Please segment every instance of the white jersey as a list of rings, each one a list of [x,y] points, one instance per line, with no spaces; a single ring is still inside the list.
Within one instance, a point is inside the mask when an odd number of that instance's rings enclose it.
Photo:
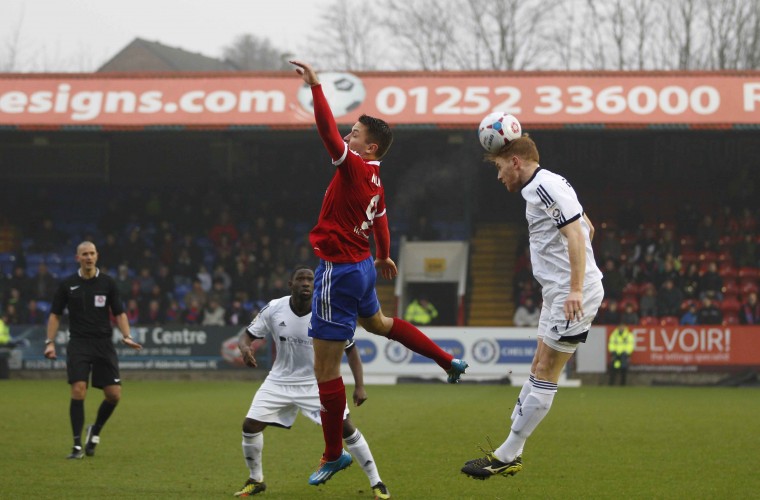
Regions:
[[[284,297],[270,301],[253,320],[246,330],[249,335],[256,339],[262,339],[269,335],[276,351],[275,360],[266,380],[285,385],[298,385],[317,384],[314,372],[314,355],[312,339],[308,335],[308,327],[311,317],[311,312],[299,317],[290,306],[290,295]],[[354,340],[346,342],[345,351],[347,352],[354,347]]]
[[[290,295],[271,301],[261,310],[248,327],[246,331],[251,337],[261,339],[270,335],[276,350],[276,358],[267,379],[280,384],[301,385],[317,383],[314,373],[314,354],[312,340],[307,334],[311,313],[299,316],[290,308]]]
[[[589,235],[590,228],[583,217],[583,209],[572,186],[562,177],[538,166],[533,176],[520,191],[526,202],[526,218],[528,223],[531,261],[535,278],[543,286],[556,284],[563,288],[570,288],[570,264],[567,246],[567,240],[561,233],[559,229],[579,219],[585,236],[586,262],[584,285],[601,280],[602,274],[596,264]]]

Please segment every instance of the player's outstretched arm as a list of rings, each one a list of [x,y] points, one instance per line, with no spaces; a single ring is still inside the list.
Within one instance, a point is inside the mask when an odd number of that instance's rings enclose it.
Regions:
[[[319,85],[320,83],[317,74],[311,66],[307,63],[300,61],[295,60],[291,60],[288,62],[296,67],[295,71],[303,78],[304,82],[311,86]]]
[[[313,100],[314,111],[318,132],[332,160],[336,161],[342,158],[346,151],[347,146],[339,131],[332,112],[326,99],[316,73],[311,66],[306,63],[298,61],[290,61],[290,63],[296,66],[296,71],[311,88]]]
[[[123,336],[122,342],[129,347],[136,350],[142,350],[142,345],[138,343],[131,338],[130,331],[130,327],[126,313],[121,313],[115,317],[117,325]]]

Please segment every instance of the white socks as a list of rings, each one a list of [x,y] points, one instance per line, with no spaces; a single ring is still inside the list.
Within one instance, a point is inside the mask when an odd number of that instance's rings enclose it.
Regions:
[[[507,439],[494,453],[497,458],[505,463],[513,461],[517,456],[521,455],[525,442],[549,411],[557,390],[557,384],[540,380],[534,380],[532,388],[519,409],[512,425],[510,434]]]
[[[250,478],[259,482],[263,480],[262,453],[264,442],[263,432],[253,433],[253,434],[243,432],[242,448],[245,461],[250,471]]]
[[[349,451],[360,465],[368,477],[370,482],[371,487],[381,481],[378,470],[367,442],[357,428],[353,434],[344,440]]]
[[[535,376],[532,372],[529,378],[523,385],[520,392],[511,416],[511,421],[514,422],[525,399],[531,391]]]
[[[360,465],[368,477],[371,487],[381,481],[381,479],[371,452],[368,443],[358,429],[351,435],[344,440],[349,451]],[[243,432],[242,448],[245,461],[250,473],[250,478],[256,481],[263,481],[262,452],[264,444],[263,432],[256,433],[252,434]]]

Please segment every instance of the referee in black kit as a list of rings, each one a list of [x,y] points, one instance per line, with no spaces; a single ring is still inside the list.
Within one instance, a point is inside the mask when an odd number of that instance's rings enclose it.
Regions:
[[[67,367],[68,381],[71,386],[70,417],[73,434],[74,447],[67,459],[81,459],[86,454],[92,456],[99,441],[99,433],[120,400],[121,394],[121,383],[117,355],[112,341],[113,331],[108,310],[114,315],[125,345],[138,350],[143,347],[130,337],[129,323],[114,279],[100,271],[96,266],[98,254],[93,242],[85,241],[78,245],[76,257],[80,267],[77,273],[72,275],[61,282],[54,297],[47,326],[47,337],[44,354],[47,359],[56,359],[55,340],[64,309],[69,308],[70,336],[67,353]],[[104,400],[100,405],[95,423],[88,426],[84,450],[81,436],[84,423],[84,405],[90,374],[92,374],[92,385],[104,391]]]

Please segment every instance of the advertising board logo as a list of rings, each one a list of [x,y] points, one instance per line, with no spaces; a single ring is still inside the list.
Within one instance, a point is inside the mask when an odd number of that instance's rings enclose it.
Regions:
[[[408,361],[412,354],[413,353],[401,344],[397,342],[389,342],[385,348],[385,355],[387,359],[393,363],[400,364]]]
[[[473,344],[472,351],[472,355],[474,360],[480,363],[486,364],[490,363],[495,359],[498,352],[498,348],[494,341],[487,339],[479,339]]]

